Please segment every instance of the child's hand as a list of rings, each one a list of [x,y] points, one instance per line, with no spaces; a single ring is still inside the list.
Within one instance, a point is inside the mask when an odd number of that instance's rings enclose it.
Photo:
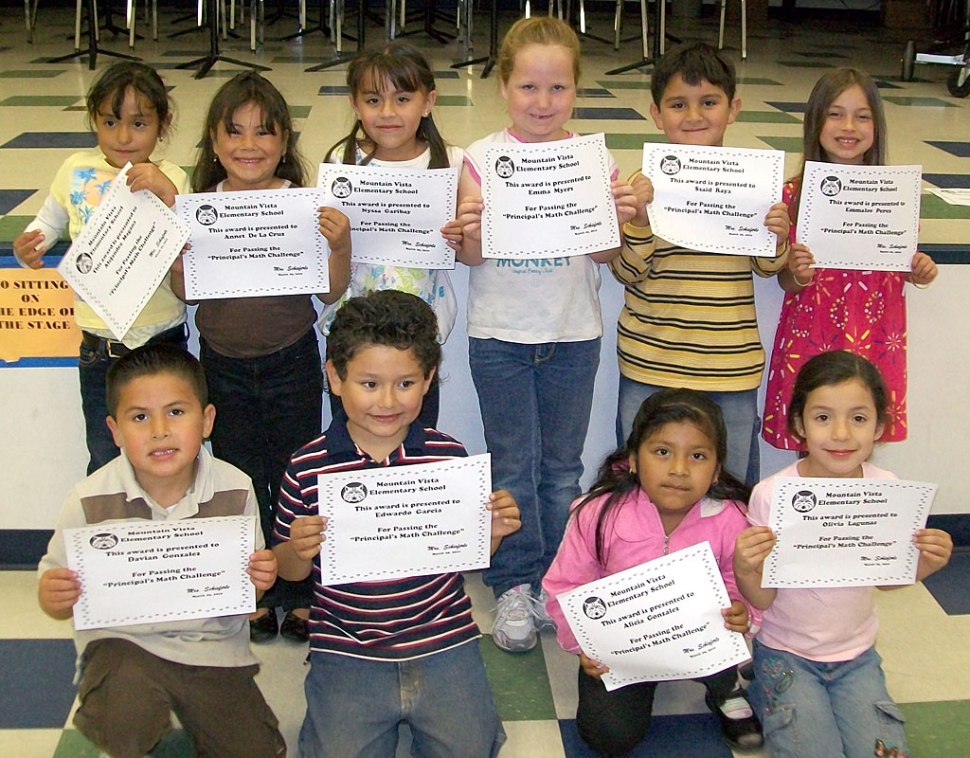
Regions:
[[[44,572],[39,581],[38,596],[39,604],[45,613],[55,619],[66,619],[72,615],[72,610],[81,595],[82,588],[75,572],[67,568],[54,568]]]
[[[953,547],[952,539],[947,532],[937,529],[922,529],[917,531],[914,540],[919,551],[919,555],[916,581],[918,582],[946,566],[950,558]]]
[[[733,567],[736,575],[744,574],[749,575],[761,574],[764,561],[773,548],[776,541],[774,533],[767,526],[753,526],[742,531],[737,538],[733,561]]]
[[[31,269],[38,269],[44,266],[42,257],[46,251],[43,243],[45,238],[39,228],[31,231],[22,233],[13,241],[13,248],[16,258]]]
[[[332,254],[349,257],[351,250],[350,224],[347,216],[337,209],[328,207],[319,207],[319,229],[321,233],[327,240]]]
[[[455,251],[459,250],[463,239],[463,231],[460,223],[456,218],[441,228],[441,234],[445,239],[448,246]]]
[[[500,490],[490,494],[486,508],[492,513],[491,530],[491,554],[495,553],[503,537],[511,534],[519,530],[521,526],[520,514],[518,506],[511,494],[506,490]]]
[[[265,591],[272,587],[276,580],[278,571],[277,559],[272,551],[267,549],[254,552],[250,555],[247,569],[251,582],[258,591]]]
[[[580,653],[579,657],[581,666],[584,672],[589,676],[598,679],[602,677],[602,675],[609,672],[609,668],[606,666],[590,658],[583,653]]]
[[[725,626],[728,630],[741,633],[745,633],[749,631],[750,626],[748,610],[745,604],[741,600],[733,599],[730,608],[722,609],[721,613],[725,620]]]
[[[187,242],[181,250],[176,258],[170,266],[170,272],[184,277],[184,262],[183,257],[185,253],[191,249],[191,245]]]
[[[126,175],[126,183],[132,192],[147,190],[153,193],[169,207],[173,207],[178,191],[173,182],[154,163],[145,162],[132,165]]]
[[[790,219],[788,209],[784,202],[780,202],[773,205],[766,216],[764,224],[768,229],[776,235],[778,241],[777,245],[782,247],[789,239]]]
[[[623,224],[634,219],[637,213],[638,199],[631,185],[625,181],[621,180],[615,180],[611,182],[611,189],[617,213],[618,221],[621,228]]]
[[[650,224],[646,206],[653,202],[654,194],[654,189],[651,180],[641,173],[637,173],[631,181],[631,186],[636,196],[636,201],[637,213],[631,222],[638,227],[646,227]]]
[[[811,267],[814,262],[814,257],[808,247],[801,243],[793,243],[789,252],[788,263],[788,267],[795,281],[799,286],[804,287],[811,283],[815,270]]]
[[[927,254],[917,251],[912,259],[911,270],[908,277],[910,282],[915,285],[922,286],[928,286],[936,277],[938,273],[938,269],[932,258]]]
[[[479,196],[469,196],[461,199],[458,206],[456,221],[461,229],[463,237],[480,244],[481,240],[481,219],[484,206],[483,198]]]
[[[327,527],[327,519],[321,516],[300,517],[292,522],[290,529],[290,538],[289,543],[295,555],[300,559],[306,561],[312,560],[320,551],[320,546],[326,539],[324,533]]]

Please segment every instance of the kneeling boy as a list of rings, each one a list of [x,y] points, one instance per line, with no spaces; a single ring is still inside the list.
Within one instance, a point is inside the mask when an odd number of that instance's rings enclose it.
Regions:
[[[315,573],[315,601],[309,618],[311,665],[305,684],[307,711],[300,737],[300,754],[305,758],[376,756],[394,756],[400,721],[411,726],[414,754],[429,757],[485,758],[496,755],[505,737],[490,693],[476,639],[480,637],[460,573],[452,573],[332,586],[320,585],[319,559],[327,521],[317,513],[318,478],[332,473],[430,462],[467,455],[461,444],[444,434],[414,423],[441,359],[436,316],[428,305],[414,295],[388,290],[350,299],[336,314],[327,342],[327,375],[332,391],[340,397],[347,416],[294,454],[281,486],[273,539],[282,578],[295,582]],[[520,527],[517,505],[506,491],[490,495],[492,553],[504,537]]]
[[[79,658],[79,706],[73,723],[97,747],[116,758],[140,758],[156,746],[170,728],[173,710],[200,756],[268,758],[287,754],[276,720],[254,680],[259,667],[250,650],[247,615],[239,615],[76,631],[74,636]],[[258,514],[250,478],[234,467],[211,457],[201,444],[211,431],[216,411],[208,402],[205,379],[199,362],[184,350],[168,344],[151,344],[135,350],[119,359],[107,375],[108,425],[122,454],[77,485],[69,494],[40,567],[39,601],[42,609],[54,619],[69,619],[84,588],[68,566],[63,529],[120,521],[171,521],[219,516]],[[275,556],[264,546],[261,530],[255,528],[256,550],[250,557],[247,570],[259,595],[274,583],[277,571]]]

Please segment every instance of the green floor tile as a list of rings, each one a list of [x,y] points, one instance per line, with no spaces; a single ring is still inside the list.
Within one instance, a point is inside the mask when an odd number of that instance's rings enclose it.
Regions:
[[[6,98],[0,102],[0,106],[15,107],[58,106],[64,107],[73,105],[83,98],[76,95],[64,96],[49,96],[45,95],[41,96],[19,95]]]
[[[738,84],[753,85],[758,85],[781,86],[782,83],[769,78],[755,77],[742,77],[738,78]]]
[[[895,96],[888,96],[884,95],[882,99],[895,105],[911,107],[945,107],[950,108],[959,106],[938,98],[932,97],[917,97]]]
[[[312,106],[296,105],[291,105],[289,108],[291,118],[296,119],[304,119],[309,116]]]
[[[739,122],[758,123],[802,124],[802,120],[788,113],[780,111],[763,111],[741,110],[736,120]]]
[[[613,79],[598,80],[597,84],[607,89],[614,90],[626,89],[639,90],[649,90],[651,85],[649,81],[640,81]]]
[[[490,687],[495,700],[499,716],[504,721],[525,721],[557,719],[541,645],[526,653],[516,654],[506,653],[495,646],[490,635],[484,635],[480,641],[480,648],[485,664]]]
[[[8,215],[0,218],[0,241],[7,242],[12,242],[26,227],[33,217],[20,215]]]
[[[473,104],[472,100],[468,97],[463,95],[441,95],[439,94],[435,102],[435,105],[454,106],[472,106]]]
[[[899,705],[906,717],[906,733],[911,755],[920,758],[955,758],[967,755],[970,748],[970,700],[927,703],[908,703]]]
[[[802,137],[796,137],[764,136],[758,135],[758,139],[764,142],[774,149],[783,150],[787,152],[800,153],[802,148]]]
[[[952,205],[937,196],[929,194],[923,194],[921,197],[920,217],[926,219],[970,219],[970,207],[957,205]]]
[[[606,133],[606,142],[608,149],[624,150],[641,149],[645,142],[658,143],[667,142],[666,137],[662,134],[637,134],[615,133]]]
[[[64,73],[65,69],[32,69],[30,70],[14,70],[0,71],[0,78],[54,78]]]
[[[79,732],[73,729],[66,729],[63,733],[54,754],[53,758],[97,758],[100,754],[98,749],[93,745]],[[153,758],[195,758],[196,752],[182,730],[178,729],[168,734],[151,753]]]

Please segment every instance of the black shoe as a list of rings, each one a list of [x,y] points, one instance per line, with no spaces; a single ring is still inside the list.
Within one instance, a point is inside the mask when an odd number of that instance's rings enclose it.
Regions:
[[[280,635],[288,640],[299,643],[306,643],[309,639],[309,633],[306,620],[299,617],[289,610],[285,615],[283,622],[280,628]]]
[[[279,631],[278,621],[275,609],[270,608],[268,613],[249,621],[250,633],[250,638],[251,642],[258,644],[270,641],[276,638]]]
[[[723,739],[730,748],[742,750],[751,750],[762,746],[763,740],[760,722],[754,714],[738,718],[732,718],[725,713],[725,708],[730,712],[733,707],[737,707],[743,704],[748,705],[746,694],[741,688],[737,688],[730,694],[722,705],[716,704],[710,692],[706,693],[705,701],[709,709],[719,717]]]

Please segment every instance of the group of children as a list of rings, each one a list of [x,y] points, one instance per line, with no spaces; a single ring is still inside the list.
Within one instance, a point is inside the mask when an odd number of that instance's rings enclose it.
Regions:
[[[563,648],[580,655],[578,726],[585,740],[602,754],[622,755],[648,731],[656,682],[607,691],[600,679],[606,669],[581,651],[555,599],[569,589],[707,539],[712,544],[732,603],[722,611],[727,629],[744,634],[759,617],[751,708],[733,667],[701,680],[729,745],[760,746],[762,726],[772,756],[869,756],[880,747],[906,754],[901,716],[886,691],[877,653],[871,590],[764,590],[759,578],[775,537],[765,525],[773,478],[757,484],[758,396],[765,360],[755,316],[752,274],[779,275],[786,297],[768,379],[764,439],[804,455],[781,476],[891,477],[866,462],[875,440],[905,436],[905,281],[926,286],[937,274],[931,258],[917,252],[909,275],[812,269],[812,254],[795,236],[799,178],[785,186],[783,201],[766,210],[764,225],[777,236],[777,255],[765,260],[682,249],[652,235],[647,209],[655,194],[649,178],[637,172],[628,183],[610,172],[622,247],[571,258],[528,275],[481,255],[481,166],[485,145],[572,139],[566,127],[578,92],[580,49],[575,33],[562,21],[541,17],[517,21],[503,42],[497,70],[511,125],[461,150],[446,145],[434,123],[435,77],[423,55],[400,41],[356,59],[347,74],[355,128],[329,152],[326,161],[416,169],[462,166],[455,218],[440,231],[469,270],[468,354],[492,464],[492,561],[483,578],[499,598],[493,640],[511,653],[530,650],[543,626],[555,626]],[[330,472],[421,463],[466,455],[462,445],[436,429],[441,345],[451,330],[458,304],[444,271],[350,263],[349,222],[339,210],[320,208],[319,229],[330,245],[330,292],[321,294],[327,360],[321,369],[312,297],[304,295],[202,301],[196,313],[201,365],[187,354],[181,261],[119,341],[82,301],[75,310],[83,336],[79,365],[92,475],[72,491],[40,569],[40,606],[55,618],[69,618],[83,588],[66,565],[62,529],[117,519],[173,520],[228,513],[260,516],[249,573],[261,599],[256,615],[77,632],[81,704],[74,723],[111,756],[143,756],[163,738],[174,710],[201,755],[266,756],[286,754],[275,720],[253,681],[258,666],[246,642],[276,636],[281,605],[285,636],[310,643],[307,707],[298,750],[304,756],[393,756],[399,722],[409,722],[417,755],[495,756],[505,740],[475,641],[479,636],[459,573],[323,587],[318,570],[328,525],[317,509],[318,478]],[[156,72],[135,62],[110,67],[88,94],[88,110],[99,148],[72,156],[59,171],[44,209],[13,245],[20,262],[34,268],[65,227],[76,236],[117,171],[131,161],[128,183],[173,205],[176,193],[279,189],[308,182],[285,101],[273,85],[256,73],[239,74],[217,92],[209,109],[191,185],[180,168],[149,158],[171,124],[169,97]],[[719,147],[740,109],[733,67],[707,45],[687,45],[668,52],[653,71],[651,115],[670,143]],[[838,163],[879,165],[885,161],[886,128],[878,91],[864,72],[838,68],[822,77],[808,101],[804,158]],[[579,483],[603,328],[598,295],[602,262],[626,288],[617,334],[621,378],[616,423],[619,444],[584,498]],[[946,565],[952,545],[947,534],[929,528],[916,533],[920,579]],[[324,386],[329,390],[333,423],[319,436]]]

